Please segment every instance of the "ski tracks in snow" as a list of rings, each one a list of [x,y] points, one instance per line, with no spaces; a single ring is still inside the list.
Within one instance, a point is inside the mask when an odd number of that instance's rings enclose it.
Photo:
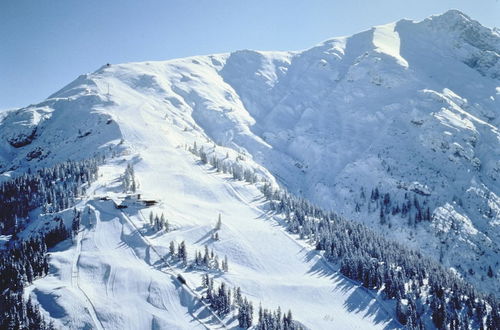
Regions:
[[[159,253],[152,243],[151,243],[147,237],[143,235],[139,229],[130,218],[127,214],[120,210],[122,217],[128,224],[132,226],[134,230],[140,237],[147,246],[149,251],[153,251],[157,255],[159,259],[163,261],[167,269],[168,270],[162,269],[160,265],[157,270],[172,277],[173,280],[179,282],[194,299],[198,300],[201,305],[208,313],[212,315],[213,319],[220,325],[219,329],[227,329],[226,325],[216,314],[202,299],[187,283],[183,284],[178,280],[178,276],[182,274],[175,271],[164,257],[163,255]],[[203,326],[208,329],[213,329],[208,325],[190,310],[190,314]],[[163,297],[161,297],[163,303]]]
[[[279,220],[263,211],[260,207],[256,206],[253,202],[249,202],[239,191],[237,191],[231,182],[226,182],[225,186],[229,194],[233,196],[263,217],[271,218],[276,221],[279,226],[283,225]],[[393,319],[395,323],[397,319],[393,312],[387,309],[385,304],[378,295],[374,293],[370,290],[364,287],[357,282],[350,279],[342,275],[339,275],[354,285],[359,289],[363,291],[372,297],[389,318]],[[329,270],[334,274],[338,274],[338,271],[333,268],[329,261],[324,258],[325,257],[320,254],[316,252],[314,258],[322,263],[323,267]],[[285,229],[279,231],[302,249],[311,250],[305,243],[300,242],[286,231]],[[208,175],[212,174],[207,172],[207,176]]]
[[[75,253],[72,264],[71,279],[71,285],[79,291],[81,292],[85,302],[85,308],[88,312],[96,328],[100,330],[104,330],[103,326],[97,315],[95,307],[91,300],[85,291],[80,287],[79,282],[79,270],[78,265],[80,258],[82,249],[82,245],[83,233],[87,231],[87,229],[80,229],[76,237],[76,248]]]

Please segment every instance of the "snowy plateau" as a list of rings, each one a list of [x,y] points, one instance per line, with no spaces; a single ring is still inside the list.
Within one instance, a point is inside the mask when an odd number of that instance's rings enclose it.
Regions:
[[[54,227],[54,214],[70,225],[74,207],[82,214],[79,233],[49,250],[49,273],[25,287],[24,296],[39,305],[43,316],[59,328],[84,329],[150,329],[239,328],[235,312],[219,316],[206,306],[201,280],[208,271],[217,286],[224,282],[231,289],[237,286],[254,307],[292,311],[294,320],[306,329],[339,329],[404,328],[397,318],[394,300],[343,275],[334,261],[328,260],[308,239],[286,229],[284,216],[273,211],[261,190],[264,181],[336,214],[367,226],[370,230],[433,259],[482,292],[500,297],[500,30],[485,27],[455,9],[419,22],[407,20],[375,27],[352,36],[335,38],[303,51],[277,52],[244,50],[236,52],[163,61],[105,65],[93,73],[83,75],[39,104],[0,113],[0,183],[69,160],[82,160],[105,154],[96,178],[70,208],[51,213],[41,208],[32,209],[17,236],[26,238]],[[185,242],[189,263],[208,246],[221,261],[227,256],[228,271],[185,266],[169,257],[169,242]],[[255,183],[237,180],[192,153],[194,146],[209,158],[214,157],[253,174]],[[150,213],[167,218],[170,230],[155,230],[149,220]],[[123,178],[133,165],[134,195]],[[6,247],[11,235],[0,236]]]

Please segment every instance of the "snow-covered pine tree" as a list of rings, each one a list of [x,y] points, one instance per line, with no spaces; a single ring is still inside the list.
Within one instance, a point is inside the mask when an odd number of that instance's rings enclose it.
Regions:
[[[228,260],[226,255],[225,254],[224,259],[222,262],[222,269],[224,272],[228,272],[229,269],[228,264]]]
[[[178,246],[178,250],[177,255],[178,257],[182,262],[185,267],[187,264],[187,260],[188,256],[187,255],[187,251],[185,241],[182,241]]]
[[[216,224],[215,226],[215,230],[220,230],[222,226],[221,214],[219,213],[218,215],[218,219]]]
[[[171,241],[169,245],[169,252],[171,257],[175,257],[176,253],[175,254],[176,249],[175,251],[175,245],[174,241]]]

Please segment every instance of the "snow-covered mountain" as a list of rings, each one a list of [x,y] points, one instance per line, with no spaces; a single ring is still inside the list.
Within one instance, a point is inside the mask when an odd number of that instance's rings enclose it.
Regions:
[[[346,37],[331,39],[304,51],[282,52],[241,51],[166,61],[105,65],[94,73],[83,75],[39,104],[1,114],[0,139],[0,182],[25,171],[57,164],[68,159],[84,159],[97,154],[116,155],[102,166],[100,179],[93,183],[78,207],[84,211],[85,230],[78,235],[77,244],[52,252],[50,276],[37,281],[28,291],[61,326],[101,328],[194,327],[193,315],[199,312],[192,296],[172,284],[170,277],[153,267],[162,262],[151,250],[151,246],[166,252],[170,241],[186,241],[191,255],[208,243],[220,257],[227,255],[231,270],[220,277],[232,286],[240,286],[246,295],[270,308],[293,309],[295,318],[309,328],[341,328],[400,327],[385,303],[345,278],[306,245],[288,235],[266,211],[259,191],[253,186],[234,181],[199,164],[185,148],[195,143],[212,153],[231,159],[314,203],[365,224],[389,237],[432,257],[484,291],[499,295],[500,259],[500,34],[455,10],[418,22],[403,20]],[[116,200],[122,196],[121,178],[127,163],[133,163],[140,193],[161,203],[147,210],[129,208],[128,218],[118,213],[110,201],[97,202],[94,196],[106,196]],[[147,238],[134,235],[134,226],[145,226],[148,212],[164,213],[176,230]],[[209,234],[220,212],[223,222],[220,241],[213,241]],[[196,288],[199,275],[195,270],[185,277]],[[27,228],[36,232],[44,224],[35,220]],[[217,320],[201,315],[205,322],[217,325]]]

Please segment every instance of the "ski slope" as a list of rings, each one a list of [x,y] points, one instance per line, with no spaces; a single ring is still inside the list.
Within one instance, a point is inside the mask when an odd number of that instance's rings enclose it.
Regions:
[[[27,170],[49,166],[65,160],[86,158],[98,153],[111,156],[100,169],[101,176],[78,206],[85,214],[85,225],[74,244],[64,243],[51,253],[51,275],[34,283],[27,291],[59,326],[81,328],[218,328],[222,324],[201,305],[192,292],[178,284],[154,250],[167,254],[169,241],[186,241],[190,258],[207,243],[221,259],[227,254],[230,272],[213,275],[233,286],[239,286],[255,305],[292,310],[296,319],[311,329],[348,328],[398,328],[388,308],[368,292],[343,277],[304,243],[286,234],[254,186],[235,181],[203,165],[185,149],[196,142],[199,147],[255,170],[257,174],[321,205],[366,224],[390,238],[396,239],[437,259],[483,290],[497,294],[499,289],[500,197],[499,75],[500,35],[455,10],[418,22],[404,20],[365,31],[352,36],[332,39],[306,50],[290,52],[243,51],[158,62],[114,64],[82,76],[41,103],[5,113],[0,124],[0,181]],[[390,219],[390,225],[380,225],[379,212],[372,212],[359,196],[376,187],[391,194],[391,200],[400,202],[406,193],[417,191],[433,210],[433,221],[412,225],[398,215]],[[114,208],[111,201],[99,201],[99,197],[124,198],[121,178],[127,165],[133,163],[142,197],[161,201],[157,206],[145,210],[133,205],[121,212]],[[150,212],[163,213],[176,230],[167,233],[154,233],[146,222]],[[200,271],[176,269],[184,274],[194,291],[201,283]],[[211,234],[219,213],[222,217],[221,241],[211,241]],[[494,277],[485,276],[488,265],[497,271]],[[234,318],[222,321],[234,327]]]
[[[95,207],[90,203],[87,209],[91,211],[85,216],[89,221],[77,237],[76,248],[52,253],[50,275],[28,288],[28,292],[36,299],[58,326],[65,328],[119,329],[160,328],[206,328],[203,323],[195,318],[207,315],[205,323],[212,321],[204,307],[198,302],[176,281],[175,277],[151,266],[137,253],[145,253],[147,245],[139,239],[135,228],[117,214],[113,214],[114,208],[109,205],[99,205]]]
[[[310,247],[289,236],[266,209],[262,194],[252,185],[236,181],[226,175],[216,173],[207,166],[200,165],[197,159],[176,143],[186,141],[186,132],[168,123],[156,109],[142,110],[139,117],[136,104],[129,107],[118,106],[108,113],[119,122],[123,138],[128,144],[130,154],[113,159],[101,169],[102,176],[92,187],[88,200],[81,202],[86,222],[74,248],[51,253],[51,268],[59,270],[46,278],[39,280],[30,288],[31,294],[49,314],[64,326],[112,329],[167,328],[220,327],[219,323],[205,315],[207,311],[199,311],[199,302],[190,299],[185,289],[164,271],[168,268],[152,249],[166,256],[170,240],[187,242],[189,256],[193,258],[195,249],[203,250],[205,243],[221,258],[226,255],[229,262],[229,273],[216,274],[216,282],[222,280],[231,286],[240,286],[244,295],[248,296],[257,308],[259,303],[268,308],[292,309],[295,318],[310,329],[328,328],[333,325],[353,329],[380,328],[397,328],[391,310],[364,289],[340,275],[336,269],[329,265]],[[157,206],[145,209],[131,205],[122,212],[114,208],[112,200],[102,201],[95,196],[107,196],[113,199],[122,198],[120,177],[123,173],[125,162],[134,162],[141,194],[162,202]],[[163,212],[175,230],[167,233],[153,233],[147,220],[150,211],[159,214]],[[197,288],[201,285],[201,271],[178,270],[187,280],[190,287]],[[212,241],[211,234],[219,212],[223,223],[219,241]],[[238,324],[229,317],[225,322],[230,328]],[[144,234],[146,239],[141,236],[134,226]],[[86,312],[74,314],[75,309]],[[203,324],[195,320],[195,315]]]

